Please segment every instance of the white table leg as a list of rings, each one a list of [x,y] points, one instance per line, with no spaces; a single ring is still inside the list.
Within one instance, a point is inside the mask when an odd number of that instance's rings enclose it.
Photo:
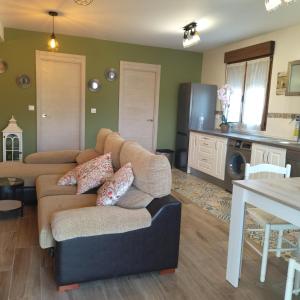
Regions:
[[[226,278],[234,287],[238,287],[241,269],[242,258],[242,254],[244,231],[245,205],[245,198],[247,194],[246,190],[240,187],[234,185],[233,188],[232,200],[231,215],[230,228],[229,237],[228,252],[227,263]]]
[[[294,289],[299,289],[300,287],[300,272],[298,271],[296,271],[295,276]],[[298,242],[298,246],[296,254],[296,257],[299,258],[300,256],[300,237],[299,235]]]

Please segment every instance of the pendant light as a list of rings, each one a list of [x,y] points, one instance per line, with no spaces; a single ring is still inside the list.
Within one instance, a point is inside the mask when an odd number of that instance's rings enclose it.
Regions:
[[[48,46],[49,50],[56,51],[54,50],[58,50],[59,45],[54,32],[54,19],[57,15],[58,17],[58,13],[54,11],[49,11],[48,14],[53,18],[52,21],[52,33],[48,42]]]

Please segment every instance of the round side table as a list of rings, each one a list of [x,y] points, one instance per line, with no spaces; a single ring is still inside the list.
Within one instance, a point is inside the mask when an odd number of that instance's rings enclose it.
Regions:
[[[9,177],[2,177],[0,180],[0,218],[10,217],[15,216],[23,216],[23,194],[24,180],[19,178]]]

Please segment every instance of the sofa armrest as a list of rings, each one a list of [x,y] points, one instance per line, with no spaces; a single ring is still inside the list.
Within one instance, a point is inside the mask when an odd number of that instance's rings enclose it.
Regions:
[[[67,210],[58,212],[53,215],[51,224],[53,237],[58,242],[72,239],[82,237],[96,236],[100,235],[122,233],[144,228],[151,226],[151,216],[146,208],[140,209],[126,209],[115,206],[98,206],[93,207],[89,207]]]
[[[70,163],[74,163],[76,162],[76,158],[80,152],[79,150],[65,150],[63,151],[53,151],[39,152],[33,153],[27,156],[26,157],[24,161],[26,162],[24,163],[37,164],[59,164]]]
[[[146,207],[150,214],[151,214],[152,220],[153,220],[160,214],[162,210],[167,208],[168,207],[180,207],[180,211],[181,209],[181,203],[172,196],[170,195],[163,197],[154,199],[150,204]]]

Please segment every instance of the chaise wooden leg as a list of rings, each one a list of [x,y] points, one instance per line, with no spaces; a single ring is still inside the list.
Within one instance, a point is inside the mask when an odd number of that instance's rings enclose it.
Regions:
[[[160,271],[159,274],[162,275],[166,275],[170,274],[175,273],[175,268],[171,268],[173,269],[165,269]]]
[[[81,288],[80,287],[80,285],[78,284],[69,284],[71,285],[58,286],[58,291],[61,293],[72,290],[77,289]]]

